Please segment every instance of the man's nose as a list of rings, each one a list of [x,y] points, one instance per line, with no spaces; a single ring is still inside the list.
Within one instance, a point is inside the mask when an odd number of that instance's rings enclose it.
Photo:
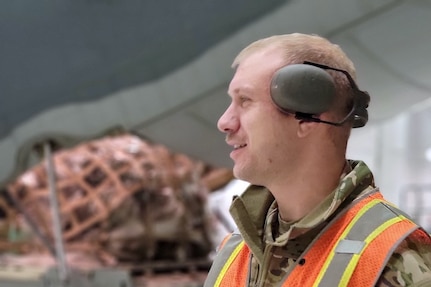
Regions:
[[[229,106],[219,119],[217,125],[218,129],[222,132],[225,133],[231,133],[237,129],[239,125],[238,119],[233,110],[233,106]]]

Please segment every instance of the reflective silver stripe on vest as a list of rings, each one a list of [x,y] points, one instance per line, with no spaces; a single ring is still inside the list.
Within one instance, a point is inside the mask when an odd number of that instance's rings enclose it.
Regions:
[[[207,277],[204,284],[204,287],[213,287],[215,284],[218,276],[224,266],[234,250],[243,240],[242,235],[234,233],[231,236],[221,249],[215,258],[213,262]]]
[[[362,215],[343,239],[338,244],[335,249],[335,253],[322,278],[318,286],[339,286],[342,277],[347,266],[355,254],[360,254],[365,245],[365,240],[373,231],[386,222],[400,216],[396,209],[387,207],[384,203],[378,203],[372,207]],[[395,244],[387,255],[386,262],[388,261],[398,244]],[[412,230],[400,238],[398,243],[405,239],[415,228],[412,229]],[[381,272],[385,265],[381,266]]]

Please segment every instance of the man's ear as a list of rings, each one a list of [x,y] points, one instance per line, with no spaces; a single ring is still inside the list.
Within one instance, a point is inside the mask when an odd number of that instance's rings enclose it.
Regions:
[[[297,134],[299,138],[304,138],[310,134],[316,127],[319,123],[307,121],[305,120],[300,120],[298,121]]]

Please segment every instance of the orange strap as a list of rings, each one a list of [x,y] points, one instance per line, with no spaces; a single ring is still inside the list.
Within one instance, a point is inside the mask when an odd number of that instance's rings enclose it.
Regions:
[[[382,247],[387,246],[391,246],[389,253],[392,254],[396,247],[404,237],[400,238],[399,234],[411,234],[412,228],[416,228],[416,225],[406,219],[390,226],[383,232],[379,234],[379,236],[375,237],[372,244],[367,248],[366,248],[361,256],[364,259],[359,261],[349,281],[343,283],[346,287],[348,282],[350,286],[375,286],[383,269],[387,262],[388,258],[388,252],[383,252]],[[368,274],[365,277],[364,274]]]
[[[311,247],[304,256],[305,264],[296,266],[289,275],[283,286],[296,286],[300,287],[305,286],[311,286],[322,276],[321,274],[329,264],[331,259],[328,253],[334,249],[336,244],[341,237],[346,227],[359,212],[367,204],[380,197],[374,195],[364,199],[360,202],[356,204],[346,212],[346,214],[340,218],[329,227],[330,228],[318,237],[316,242],[312,243]]]
[[[242,242],[239,246],[238,244],[239,249],[237,253],[233,252],[232,254],[235,258],[230,262],[226,262],[227,265],[224,265],[228,268],[223,268],[220,273],[214,286],[215,287],[221,286],[226,287],[233,287],[248,286],[248,269],[250,257],[250,252],[248,247]]]
[[[399,243],[416,230],[418,226],[403,216],[386,207],[385,203],[379,198],[370,197],[355,206],[339,219],[317,240],[303,257],[306,261],[305,265],[297,265],[288,276],[283,286],[359,286],[374,286],[388,260]],[[360,218],[365,218],[366,213],[373,209],[386,217],[376,218],[377,226],[369,231],[361,241],[349,240],[355,236],[351,231]],[[358,251],[346,253],[339,252],[337,248],[342,240],[362,244]],[[363,226],[364,220],[357,225]]]

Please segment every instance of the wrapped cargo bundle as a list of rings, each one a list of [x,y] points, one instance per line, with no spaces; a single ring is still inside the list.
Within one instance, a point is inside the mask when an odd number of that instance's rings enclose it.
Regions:
[[[123,134],[118,136],[109,136],[81,144],[71,149],[61,150],[54,154],[53,159],[55,170],[56,188],[60,211],[61,227],[66,250],[80,250],[86,254],[104,254],[104,264],[114,264],[119,261],[141,262],[151,260],[173,259],[182,261],[193,258],[205,258],[215,245],[211,237],[212,216],[205,207],[209,190],[202,178],[208,168],[201,162],[191,159],[185,155],[172,152],[162,145],[151,143],[131,134]],[[15,202],[19,202],[22,208],[41,234],[52,241],[52,215],[50,211],[49,190],[46,167],[42,162],[26,172],[8,186],[8,192]]]

